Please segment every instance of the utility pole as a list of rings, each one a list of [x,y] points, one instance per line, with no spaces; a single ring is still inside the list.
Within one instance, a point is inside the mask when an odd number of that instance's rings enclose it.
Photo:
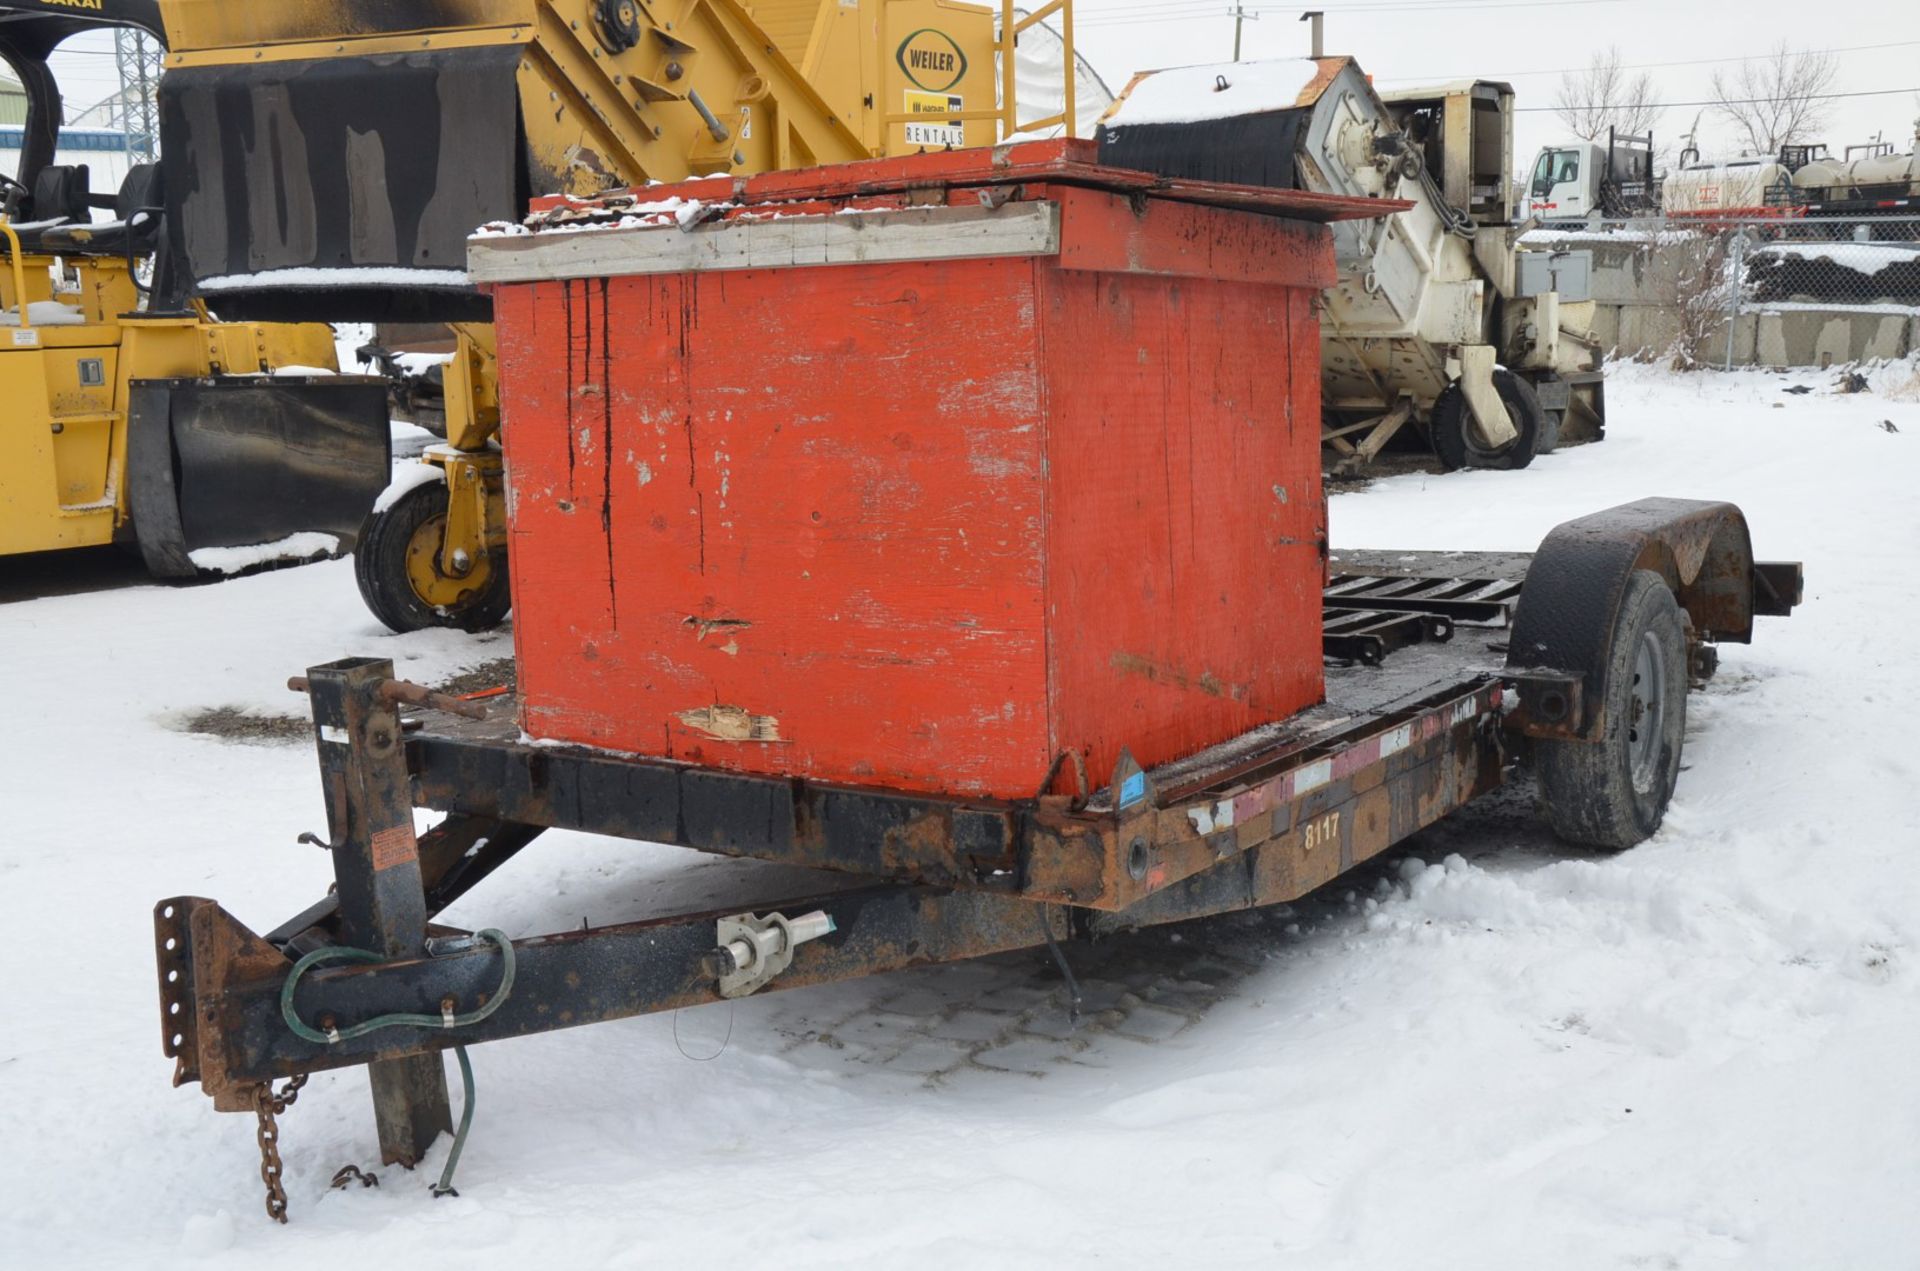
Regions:
[[[1237,62],[1241,59],[1242,39],[1242,27],[1245,20],[1259,20],[1259,14],[1247,11],[1242,0],[1234,0],[1234,7],[1227,12],[1235,18],[1233,61]]]

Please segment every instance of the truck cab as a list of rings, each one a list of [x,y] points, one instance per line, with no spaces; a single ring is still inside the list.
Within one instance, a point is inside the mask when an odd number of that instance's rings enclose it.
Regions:
[[[1595,185],[1601,171],[1602,148],[1586,141],[1575,141],[1542,148],[1528,176],[1522,200],[1522,215],[1548,220],[1585,219],[1597,210],[1598,203]]]

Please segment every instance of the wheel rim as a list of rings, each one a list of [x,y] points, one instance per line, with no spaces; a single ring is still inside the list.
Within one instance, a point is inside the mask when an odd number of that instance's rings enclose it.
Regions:
[[[1472,455],[1496,460],[1511,452],[1520,443],[1523,426],[1512,406],[1501,396],[1501,403],[1509,424],[1514,430],[1516,436],[1499,446],[1487,445],[1479,422],[1468,406],[1463,422],[1468,452]]]
[[[408,541],[406,553],[406,570],[409,584],[417,597],[428,606],[441,611],[457,610],[465,603],[484,594],[491,572],[491,562],[484,552],[478,557],[466,577],[449,576],[441,570],[440,555],[446,517],[442,514],[431,517],[416,528]]]
[[[1628,750],[1632,783],[1636,792],[1644,794],[1652,790],[1658,775],[1663,749],[1667,667],[1656,633],[1649,631],[1642,634],[1636,650],[1629,703]]]
[[[1462,424],[1463,440],[1471,466],[1496,466],[1525,447],[1530,454],[1538,451],[1539,430],[1544,427],[1544,420],[1537,420],[1534,439],[1528,439],[1527,424],[1531,416],[1517,390],[1496,383],[1496,394],[1507,421],[1514,431],[1514,437],[1499,446],[1486,445],[1480,423],[1463,399],[1462,406]]]

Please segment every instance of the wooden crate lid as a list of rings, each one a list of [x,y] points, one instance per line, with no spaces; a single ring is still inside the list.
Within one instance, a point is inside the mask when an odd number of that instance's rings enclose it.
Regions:
[[[544,228],[574,212],[670,201],[742,207],[781,203],[836,202],[864,196],[942,189],[951,190],[1030,182],[1043,182],[1233,209],[1316,223],[1381,217],[1413,207],[1409,201],[1349,197],[1305,191],[1172,178],[1097,163],[1095,141],[1060,139],[961,150],[939,151],[746,176],[713,176],[619,192],[584,200],[557,195],[534,199],[528,228]]]
[[[1049,191],[1082,189],[1145,200],[1254,214],[1278,220],[1313,223],[1381,216],[1412,206],[1404,202],[1170,178],[1098,164],[1093,141],[1053,140],[989,148],[934,152],[745,177],[711,177],[604,194],[587,200],[555,195],[537,200],[524,224],[489,227],[469,242],[469,274],[481,286],[559,278],[940,257],[1053,254],[1060,247],[1057,209],[1044,201]],[[682,229],[734,227],[741,234],[632,234],[677,226]],[[860,212],[859,225],[842,217]]]

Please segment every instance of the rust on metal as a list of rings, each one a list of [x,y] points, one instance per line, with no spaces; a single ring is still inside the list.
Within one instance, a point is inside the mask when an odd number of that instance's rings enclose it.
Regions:
[[[1785,615],[1799,599],[1798,565],[1756,566],[1744,515],[1734,504],[1648,497],[1556,526],[1533,555],[1514,616],[1506,669],[1519,690],[1520,706],[1515,726],[1533,736],[1590,740],[1605,728],[1606,669],[1621,597],[1635,571],[1655,571],[1673,592],[1697,643],[1749,642],[1756,613]],[[1581,679],[1577,719],[1569,714],[1564,680],[1568,675]]]
[[[488,718],[487,708],[476,699],[498,696],[508,691],[504,686],[475,693],[455,696],[441,693],[414,682],[388,679],[378,687],[378,696],[384,703],[437,711],[476,721]],[[295,676],[288,680],[288,689],[298,693],[311,693],[311,682],[307,676]]]
[[[300,1073],[431,1055],[449,1047],[721,1001],[718,985],[703,970],[721,910],[533,937],[515,942],[517,971],[512,994],[487,1020],[458,1031],[391,1029],[329,1045],[302,1041],[280,1021],[279,998],[287,965],[246,980],[224,979],[219,993],[200,995],[200,1010],[218,1023],[213,1044],[203,1040],[202,1085],[212,1093],[216,1085],[243,1091],[247,1101],[232,1110],[251,1110],[258,1084]],[[981,893],[880,885],[826,894],[774,899],[748,908],[792,912],[823,909],[834,917],[836,934],[797,948],[793,963],[767,989],[794,988],[1033,946],[1072,934],[1068,917],[1059,909]],[[485,945],[449,955],[320,968],[300,982],[295,1008],[308,1019],[332,1016],[343,1025],[398,1010],[437,1014],[444,997],[479,1003],[498,978],[497,953]],[[200,902],[212,923],[238,928],[237,922],[211,902]]]

